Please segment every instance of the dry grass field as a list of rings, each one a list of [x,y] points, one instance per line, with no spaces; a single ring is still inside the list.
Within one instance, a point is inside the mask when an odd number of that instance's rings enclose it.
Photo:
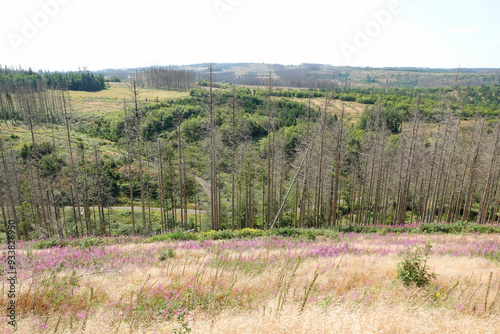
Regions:
[[[123,112],[123,99],[130,101],[132,98],[130,87],[124,81],[119,83],[111,83],[109,88],[105,90],[97,92],[70,91],[72,109],[77,117],[81,117],[89,115],[94,117],[105,115],[112,113]],[[168,99],[184,97],[188,96],[190,92],[181,92],[141,88],[139,96],[140,101],[162,101]]]
[[[134,237],[111,239],[107,246],[83,242],[78,246],[36,250],[33,242],[18,244],[18,262],[17,333],[423,333],[500,333],[500,266],[498,261],[500,239],[498,235],[340,234],[332,238],[319,237],[311,241],[297,238],[268,237],[224,240],[166,241],[146,244]],[[410,247],[420,246],[431,243],[433,252],[428,259],[429,270],[438,275],[428,287],[406,286],[396,279],[396,265],[402,259],[399,253]],[[1,333],[12,333],[7,318],[0,318]],[[8,300],[3,282],[1,308],[5,310]]]

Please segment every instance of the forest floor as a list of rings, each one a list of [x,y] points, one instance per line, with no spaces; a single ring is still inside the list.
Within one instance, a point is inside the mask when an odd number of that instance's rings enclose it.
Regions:
[[[312,240],[288,237],[268,236],[247,239],[172,241],[165,241],[146,244],[118,238],[114,245],[87,245],[34,250],[35,242],[18,242],[17,273],[16,298],[18,333],[324,333],[500,333],[500,264],[497,259],[500,251],[500,236],[496,234],[427,235],[419,234],[362,234],[348,233],[329,238],[322,236]],[[427,260],[428,270],[437,275],[427,287],[406,286],[397,278],[397,264],[402,260],[401,251],[422,247],[429,242],[433,251]],[[13,333],[7,317],[0,317],[1,333]],[[0,307],[5,310],[9,301],[3,281]],[[4,253],[1,265],[5,268],[7,258]]]

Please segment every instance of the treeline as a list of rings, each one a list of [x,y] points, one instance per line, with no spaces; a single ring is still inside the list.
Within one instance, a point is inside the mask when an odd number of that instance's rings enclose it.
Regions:
[[[3,92],[11,92],[21,88],[32,89],[38,89],[38,85],[42,85],[44,89],[48,88],[55,89],[66,89],[78,91],[87,91],[94,92],[102,90],[106,88],[104,76],[101,74],[95,75],[86,69],[76,72],[42,72],[36,73],[31,70],[2,68],[0,66],[0,87]]]
[[[160,67],[149,67],[151,68],[141,69],[135,73],[134,78],[138,86],[148,88],[181,91],[188,91],[196,85],[196,73],[192,71],[183,70]]]
[[[477,115],[469,120],[461,120],[454,108],[465,92],[454,89],[436,100],[433,123],[426,123],[423,98],[412,99],[407,111],[398,123],[394,121],[394,110],[379,103],[366,110],[358,123],[350,122],[343,108],[336,108],[332,102],[338,91],[325,91],[320,104],[309,99],[301,102],[275,97],[274,78],[268,77],[267,88],[259,90],[233,86],[214,88],[215,74],[210,67],[206,87],[193,89],[187,98],[150,104],[140,100],[140,88],[133,84],[131,98],[124,102],[123,114],[103,117],[78,130],[96,137],[113,140],[120,151],[106,152],[103,147],[77,140],[71,136],[67,95],[60,93],[62,125],[65,140],[39,141],[40,121],[28,111],[34,110],[33,99],[27,97],[21,121],[30,132],[30,141],[23,144],[17,136],[4,136],[0,146],[1,176],[0,204],[4,221],[13,217],[19,224],[20,238],[138,233],[151,234],[177,229],[188,230],[288,227],[309,228],[327,228],[344,225],[397,225],[417,222],[434,223],[465,221],[481,223],[500,222],[500,122]],[[110,216],[112,204],[123,204],[131,207],[127,225]]]
[[[53,87],[63,87],[75,91],[82,91],[95,92],[100,91],[106,88],[105,80],[102,74],[95,75],[89,71],[83,70],[85,71],[63,73],[59,72],[51,73],[45,73],[44,78],[48,86]]]
[[[101,74],[96,76],[87,71],[64,73],[34,73],[31,69],[27,70],[20,69],[16,70],[4,68],[0,68],[0,119],[7,124],[7,121],[11,121],[13,125],[17,125],[20,121],[32,118],[34,123],[58,123],[62,121],[61,112],[63,109],[63,91],[68,90],[75,90],[98,91],[105,88],[104,78]]]

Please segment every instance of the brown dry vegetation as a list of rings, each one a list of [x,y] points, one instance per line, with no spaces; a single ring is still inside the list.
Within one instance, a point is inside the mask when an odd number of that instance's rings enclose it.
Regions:
[[[439,276],[429,288],[406,287],[396,280],[396,265],[400,258],[396,255],[380,255],[380,248],[374,247],[373,255],[344,255],[337,257],[289,258],[290,255],[304,255],[302,249],[254,248],[241,251],[215,248],[184,250],[180,242],[148,245],[121,245],[121,251],[146,253],[157,259],[152,266],[127,265],[120,270],[111,272],[96,272],[76,271],[76,289],[70,289],[63,283],[70,281],[70,273],[60,273],[55,276],[47,274],[36,277],[33,284],[20,284],[21,297],[18,302],[18,333],[170,333],[174,330],[181,332],[183,325],[191,328],[193,333],[500,333],[500,263],[482,257],[464,256],[431,256],[428,263],[432,270]],[[435,244],[452,243],[457,247],[478,237],[492,242],[498,240],[498,236],[437,236],[432,239]],[[371,236],[358,236],[352,243],[369,249]],[[176,249],[175,257],[160,261],[158,257],[168,246]],[[186,307],[187,313],[184,320],[177,318],[175,313]],[[174,304],[169,306],[165,294],[180,295],[180,299],[168,299]],[[330,244],[335,241],[324,239],[316,242],[318,246]],[[240,261],[241,256],[252,256],[258,260],[252,261]],[[40,256],[53,250],[34,251],[34,256]],[[6,329],[7,325],[2,318],[0,327]],[[5,309],[6,297],[0,303]]]
[[[70,91],[72,109],[75,113],[75,116],[79,118],[84,117],[93,117],[105,115],[113,113],[123,112],[123,99],[130,100],[131,96],[130,88],[123,82],[118,83],[111,83],[109,88],[105,90],[97,92],[74,91]],[[139,98],[142,101],[162,101],[168,99],[172,99],[189,96],[189,92],[180,92],[151,89],[142,89],[141,87]]]

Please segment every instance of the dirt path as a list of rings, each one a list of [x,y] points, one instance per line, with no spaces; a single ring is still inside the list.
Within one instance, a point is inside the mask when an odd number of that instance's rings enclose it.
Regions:
[[[207,181],[195,175],[193,175],[195,179],[202,187],[206,193],[209,198],[210,198],[210,183]]]
[[[193,175],[195,179],[201,186],[206,193],[209,198],[210,196],[210,183],[202,178],[195,175]],[[113,206],[112,205],[111,210],[131,210],[131,207],[127,206]],[[199,210],[187,209],[187,213],[189,214],[193,214],[197,213],[200,214],[204,214],[207,212],[204,210]],[[151,211],[160,211],[160,208],[152,207],[151,206]],[[138,210],[137,211],[141,210],[140,206],[134,206],[134,210]],[[65,209],[72,209],[72,207],[65,207]],[[83,206],[81,209],[83,214]],[[176,210],[180,210],[178,207]]]

